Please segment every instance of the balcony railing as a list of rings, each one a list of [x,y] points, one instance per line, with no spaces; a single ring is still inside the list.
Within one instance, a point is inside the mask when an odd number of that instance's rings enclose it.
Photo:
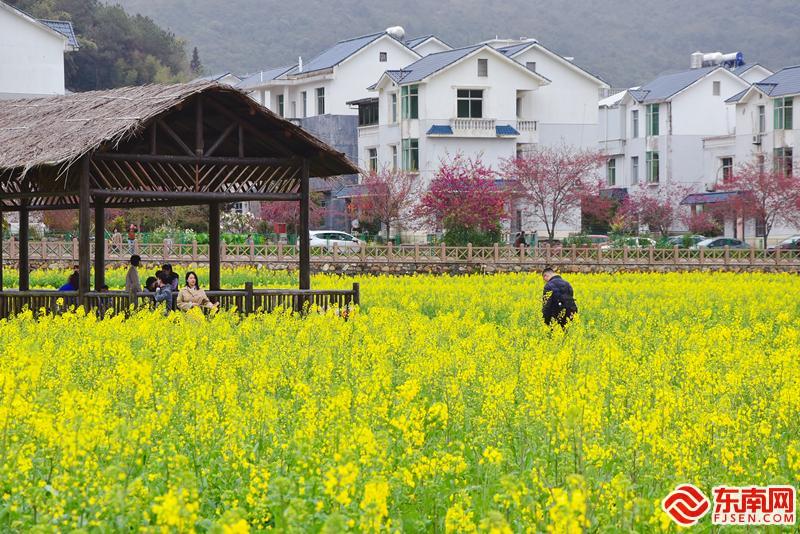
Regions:
[[[456,119],[451,119],[451,126],[454,131],[470,131],[481,132],[485,131],[493,136],[495,135],[495,130],[496,122],[494,119],[472,118],[458,118]]]
[[[537,131],[537,121],[533,120],[517,120],[517,127],[518,131],[523,132],[533,132]]]

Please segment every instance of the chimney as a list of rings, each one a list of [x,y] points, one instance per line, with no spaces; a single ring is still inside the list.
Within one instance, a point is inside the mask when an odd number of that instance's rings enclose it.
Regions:
[[[303,63],[302,56],[299,56],[298,61],[298,72],[303,72]]]
[[[703,64],[703,58],[704,54],[698,51],[691,54],[690,67],[691,69],[695,69],[702,68]]]

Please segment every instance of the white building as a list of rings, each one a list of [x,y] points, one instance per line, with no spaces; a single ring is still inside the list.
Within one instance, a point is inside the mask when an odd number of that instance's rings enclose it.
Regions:
[[[484,163],[494,165],[504,158],[512,158],[523,145],[538,143],[538,133],[533,107],[529,103],[534,92],[550,81],[487,45],[474,45],[468,47],[430,54],[398,70],[387,70],[372,88],[378,96],[358,102],[362,119],[359,128],[359,163],[363,168],[375,170],[385,167],[396,168],[419,173],[423,182],[430,180],[442,160],[458,152],[469,156],[482,155]]]
[[[452,47],[434,35],[433,34],[405,40],[405,44],[421,56],[425,56],[430,54],[452,50]]]
[[[785,68],[754,83],[726,100],[735,116],[735,131],[730,135],[706,140],[705,165],[709,178],[709,189],[721,182],[739,165],[749,163],[761,164],[767,168],[779,166],[788,174],[797,174],[797,160],[800,155],[800,110],[796,104],[800,99],[800,65]],[[727,235],[752,241],[763,235],[763,228],[752,220],[745,221],[739,220],[734,223],[728,220],[725,229]],[[798,232],[797,228],[788,227],[784,224],[777,224],[770,233],[770,241],[778,241]]]
[[[59,95],[65,93],[64,56],[65,52],[78,49],[78,44],[70,22],[38,20],[0,0],[0,98],[20,98],[25,97]]]
[[[252,97],[267,108],[284,117],[300,119],[320,115],[354,115],[358,112],[346,103],[369,96],[368,86],[386,70],[399,68],[420,58],[419,54],[410,48],[402,41],[403,33],[401,28],[390,28],[389,30],[341,41],[306,62],[300,57],[296,65],[265,70],[248,77],[238,86],[250,92]]]
[[[610,156],[606,171],[606,182],[609,187],[629,187],[643,183],[656,187],[671,184],[689,188],[695,191],[704,191],[714,176],[709,176],[703,164],[706,139],[733,134],[736,124],[735,111],[724,101],[749,86],[748,82],[723,65],[701,66],[695,64],[695,68],[661,76],[643,86],[606,98],[600,102],[600,149]]]
[[[606,82],[575,64],[570,58],[566,58],[548,49],[534,39],[524,39],[516,41],[495,39],[487,42],[512,59],[547,78],[551,83],[532,94],[527,104],[532,107],[531,113],[538,122],[539,141],[542,145],[549,146],[565,145],[585,149],[595,149],[599,133],[599,118],[598,104],[600,91],[609,87]]]

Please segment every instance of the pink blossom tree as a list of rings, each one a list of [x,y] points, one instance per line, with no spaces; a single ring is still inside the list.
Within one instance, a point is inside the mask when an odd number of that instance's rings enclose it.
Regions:
[[[630,192],[628,197],[623,203],[620,209],[620,215],[633,221],[638,221],[638,226],[647,226],[651,232],[660,234],[664,236],[668,235],[669,230],[679,220],[679,205],[682,199],[690,192],[688,188],[680,185],[662,184],[655,186],[648,184],[641,184]]]
[[[412,208],[418,198],[420,189],[418,177],[413,174],[403,171],[385,168],[378,172],[372,172],[362,177],[362,184],[365,189],[365,193],[352,199],[351,209],[362,219],[369,222],[376,222],[386,226],[386,239],[390,237],[391,228],[402,230],[412,218]]]
[[[287,231],[296,232],[298,228],[299,224],[300,207],[298,202],[275,201],[261,202],[261,219],[272,224],[287,224]],[[312,192],[309,205],[310,207],[309,222],[312,227],[321,224],[324,219],[325,211],[319,204],[319,194]]]
[[[764,246],[767,246],[768,236],[776,223],[800,224],[800,179],[788,173],[776,163],[769,169],[752,161],[737,168],[733,175],[720,186],[720,190],[736,192],[726,203],[729,213],[739,216],[755,218],[763,223],[764,231]]]
[[[561,222],[568,222],[578,214],[583,200],[596,193],[595,171],[608,159],[599,152],[575,149],[567,146],[559,147],[539,147],[535,151],[504,161],[501,173],[516,184],[516,193],[526,201],[533,215],[545,226],[549,239],[553,240],[556,227]]]
[[[482,162],[480,157],[471,158],[459,153],[450,159],[442,162],[428,188],[423,194],[415,211],[416,217],[424,222],[453,234],[474,232],[499,237],[500,222],[508,217],[506,203],[510,197],[509,192],[495,182],[496,173]]]

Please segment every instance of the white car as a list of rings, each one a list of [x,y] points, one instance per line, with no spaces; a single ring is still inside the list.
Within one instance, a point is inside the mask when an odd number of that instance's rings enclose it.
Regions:
[[[343,232],[324,230],[318,231],[310,231],[310,247],[320,247],[324,248],[328,251],[332,251],[336,245],[337,250],[342,252],[355,251],[359,251],[365,242],[351,235]]]

